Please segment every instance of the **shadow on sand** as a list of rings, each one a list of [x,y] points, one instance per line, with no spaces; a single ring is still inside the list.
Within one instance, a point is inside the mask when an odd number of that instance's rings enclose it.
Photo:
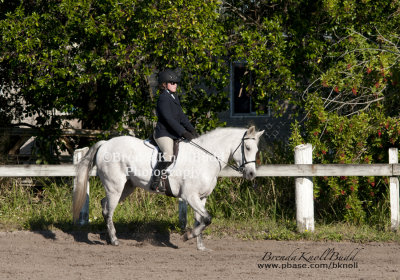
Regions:
[[[164,221],[154,221],[152,222],[114,223],[117,233],[117,238],[121,240],[133,240],[140,244],[147,243],[154,246],[174,248],[176,249],[179,247],[171,243],[171,231],[177,228],[176,224]],[[59,229],[65,233],[72,236],[76,242],[94,245],[104,245],[109,244],[107,231],[104,224],[96,224],[85,226],[74,226],[67,222],[55,224],[49,223],[44,220],[40,221],[35,220],[29,223],[30,226],[36,234],[41,234],[45,239],[57,240],[56,232],[50,229],[54,228]],[[94,235],[99,237],[91,238]]]

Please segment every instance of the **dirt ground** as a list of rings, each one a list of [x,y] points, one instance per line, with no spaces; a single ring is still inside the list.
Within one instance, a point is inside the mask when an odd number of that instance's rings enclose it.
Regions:
[[[184,243],[179,234],[142,236],[125,234],[120,236],[120,247],[107,246],[104,234],[92,233],[67,233],[60,231],[33,232],[19,231],[17,232],[0,232],[0,279],[170,279],[323,279],[400,279],[400,243],[375,243],[361,244],[346,242],[294,242],[265,240],[261,241],[248,241],[229,238],[205,238],[205,245],[213,251],[202,252],[196,250],[195,239]]]

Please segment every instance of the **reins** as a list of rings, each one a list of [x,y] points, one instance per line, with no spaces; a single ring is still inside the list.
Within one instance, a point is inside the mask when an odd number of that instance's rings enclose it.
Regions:
[[[208,154],[208,155],[212,156],[218,160],[220,162],[221,162],[225,164],[234,170],[238,172],[243,173],[244,167],[246,164],[256,162],[255,160],[253,161],[247,161],[245,156],[244,149],[244,140],[250,139],[254,139],[256,138],[245,137],[247,133],[247,130],[244,134],[240,143],[237,147],[232,154],[232,156],[237,151],[239,147],[241,147],[242,157],[242,164],[239,166],[234,165],[226,162],[221,159],[217,156],[212,153],[198,144],[192,141],[189,141],[189,143]]]
[[[209,151],[196,143],[192,141],[189,142],[189,143],[201,150],[208,154],[208,155],[212,156],[218,160],[218,161],[223,163],[225,164],[234,170],[240,172],[239,168],[236,166],[232,164],[226,162],[221,159],[220,158]]]

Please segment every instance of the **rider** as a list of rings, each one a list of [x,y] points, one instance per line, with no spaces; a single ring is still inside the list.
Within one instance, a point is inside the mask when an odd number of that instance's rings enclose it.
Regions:
[[[194,127],[190,123],[186,115],[184,114],[177,95],[176,94],[177,85],[180,81],[180,79],[176,73],[171,69],[167,69],[159,73],[158,80],[161,93],[157,102],[156,113],[158,117],[158,121],[155,128],[153,136],[163,155],[160,159],[160,156],[153,172],[153,177],[150,188],[151,190],[159,192],[165,192],[164,186],[160,183],[161,175],[164,175],[167,168],[173,161],[173,141],[181,137],[183,137],[190,141],[198,136]]]

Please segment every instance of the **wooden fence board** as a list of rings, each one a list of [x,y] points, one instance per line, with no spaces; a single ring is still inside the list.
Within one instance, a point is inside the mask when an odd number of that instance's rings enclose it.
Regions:
[[[60,136],[74,136],[93,137],[103,135],[107,133],[114,136],[119,135],[120,135],[120,132],[116,131],[93,130],[91,129],[61,129],[60,132]],[[40,130],[37,128],[0,128],[0,134],[4,135],[21,136],[35,136],[39,134]]]
[[[267,165],[259,166],[257,170],[257,177],[271,176],[272,177],[303,177],[326,176],[385,176],[400,175],[400,165],[396,164],[275,164],[273,165]],[[243,175],[233,170],[227,169],[223,169],[220,174],[221,177],[239,177]],[[393,173],[397,172],[397,174]]]
[[[400,164],[276,164],[272,165],[267,165],[259,166],[257,170],[257,177],[263,177],[267,176],[276,177],[304,177],[327,176],[400,176]],[[67,164],[63,165],[6,165],[0,166],[0,177],[46,177],[75,176],[75,166],[72,164]],[[226,167],[219,175],[221,177],[241,177],[242,174]],[[92,176],[96,176],[96,168],[94,168],[90,175]]]

